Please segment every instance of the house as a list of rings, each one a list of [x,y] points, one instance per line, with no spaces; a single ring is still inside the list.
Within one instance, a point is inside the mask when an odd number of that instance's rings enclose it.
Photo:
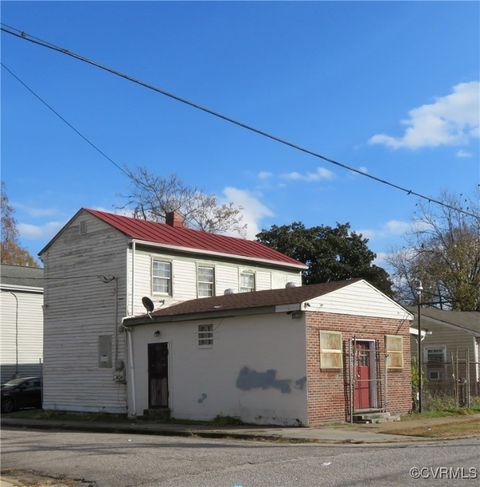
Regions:
[[[126,333],[121,325],[123,317],[143,314],[142,297],[148,297],[158,306],[167,306],[187,300],[222,295],[226,292],[238,293],[283,288],[289,283],[301,286],[301,272],[305,269],[305,265],[257,242],[185,228],[178,214],[168,214],[166,223],[155,223],[90,209],[80,209],[39,254],[44,264],[45,272],[45,319],[44,408],[49,409],[119,413],[127,412],[126,368],[127,364]]]
[[[81,209],[40,253],[45,266],[45,322],[44,409],[116,412],[139,416],[150,410],[159,410],[184,419],[210,419],[219,414],[237,416],[247,422],[314,425],[326,420],[344,420],[358,410],[385,410],[405,414],[410,408],[410,362],[409,333],[411,314],[362,279],[301,287],[301,274],[305,265],[257,242],[187,229],[177,214],[169,214],[165,223],[155,223],[90,209]]]
[[[421,322],[421,329],[427,332],[421,342],[423,368],[427,384],[427,388],[433,394],[438,393],[453,395],[455,391],[455,375],[457,380],[469,380],[471,394],[480,395],[480,312],[470,312],[443,310],[435,308],[426,308],[422,307],[420,312]],[[418,342],[416,337],[412,337],[412,357],[417,358]],[[417,307],[408,308],[415,317],[415,327],[417,322]],[[467,372],[467,360],[469,365]]]
[[[237,417],[248,423],[315,426],[327,421],[348,419],[357,413],[380,410],[395,413],[407,413],[411,408],[411,390],[409,332],[411,314],[362,279],[226,295],[188,301],[124,320],[129,339],[129,412],[140,416],[144,411],[163,408],[178,418],[205,420],[221,415]]]
[[[1,315],[0,378],[2,384],[15,377],[41,376],[42,372],[43,348],[43,269],[28,267],[0,264]]]

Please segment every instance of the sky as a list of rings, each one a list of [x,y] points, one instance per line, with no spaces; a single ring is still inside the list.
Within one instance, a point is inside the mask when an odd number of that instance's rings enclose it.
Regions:
[[[1,6],[2,22],[110,66],[254,126],[370,173],[434,198],[444,191],[473,195],[479,183],[479,152],[480,7],[476,2],[3,2]],[[350,222],[352,229],[363,232],[382,264],[384,257],[404,243],[418,199],[234,126],[63,55],[2,33],[1,61],[118,164],[132,167],[142,166],[159,175],[177,174],[186,182],[242,207],[250,239],[263,228],[300,221],[309,226]],[[111,209],[121,206],[130,184],[125,175],[97,153],[2,69],[1,76],[1,175],[14,208],[22,243],[34,256],[80,207]]]

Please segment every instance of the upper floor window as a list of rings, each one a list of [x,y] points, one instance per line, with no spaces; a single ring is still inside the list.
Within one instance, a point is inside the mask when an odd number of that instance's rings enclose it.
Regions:
[[[214,268],[210,266],[197,266],[197,281],[198,297],[207,297],[214,296]]]
[[[255,276],[254,272],[249,271],[245,271],[240,273],[240,292],[250,292],[255,291]]]
[[[152,265],[152,293],[166,294],[171,295],[172,287],[171,283],[172,279],[171,278],[171,262],[157,260],[153,260]]]

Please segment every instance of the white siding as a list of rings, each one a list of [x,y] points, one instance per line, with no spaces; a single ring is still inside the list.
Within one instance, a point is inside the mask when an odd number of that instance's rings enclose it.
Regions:
[[[103,335],[115,335],[115,330],[120,323],[115,323],[116,296],[114,281],[105,285],[97,275],[117,276],[119,285],[118,302],[118,313],[119,321],[126,313],[125,290],[126,276],[125,270],[127,239],[119,232],[88,213],[82,212],[59,236],[42,257],[45,265],[45,316],[44,353],[44,409],[124,412],[126,408],[126,385],[113,381],[114,368],[98,368],[98,336]],[[125,333],[118,333],[118,358],[125,360]],[[87,234],[81,235],[79,231],[79,221],[87,222]],[[116,348],[113,343],[113,355]]]
[[[148,343],[169,342],[169,406],[173,417],[181,419],[210,420],[217,415],[235,416],[252,423],[296,425],[307,423],[305,320],[292,320],[291,314],[274,314],[229,318],[195,322],[139,325],[132,331],[134,348],[136,387],[136,414],[141,416],[148,407]],[[197,327],[201,323],[214,325],[214,343],[212,348],[198,348]],[[154,337],[154,331],[160,331],[160,337]]]
[[[226,289],[233,289],[235,293],[239,291],[239,276],[242,271],[249,271],[255,273],[255,280],[256,290],[264,290],[276,288],[284,288],[287,282],[292,281],[301,286],[301,275],[299,271],[289,272],[274,270],[268,270],[263,267],[240,264],[227,263],[220,259],[216,260],[206,259],[196,256],[180,256],[163,251],[147,250],[137,246],[135,253],[135,295],[134,314],[143,314],[145,310],[141,301],[142,297],[146,296],[153,300],[156,307],[167,306],[183,301],[197,298],[197,274],[196,269],[198,265],[213,266],[215,270],[215,295],[223,295]],[[171,262],[172,268],[172,296],[152,293],[152,281],[151,268],[153,259],[157,259]],[[130,278],[132,270],[132,250],[128,249],[127,268],[128,277],[127,294],[128,311],[130,314],[132,298],[132,286]],[[278,277],[273,280],[272,275]]]
[[[223,295],[226,289],[232,289],[237,294],[239,285],[238,268],[237,266],[232,266],[217,264],[215,267],[216,291],[216,295]]]
[[[327,313],[334,313],[352,315],[377,317],[397,319],[412,319],[412,316],[406,310],[372,286],[363,280],[351,284],[340,289],[311,300],[307,303],[311,306],[305,308],[314,311],[321,311]]]
[[[39,289],[29,292],[16,289],[12,291],[17,297],[18,301],[18,368],[20,376],[40,375],[43,358],[43,291]],[[16,360],[16,301],[14,296],[10,294],[8,286],[3,284],[0,297],[1,315],[1,342],[0,346],[1,378],[2,382],[9,380],[15,372]]]
[[[255,280],[256,290],[258,291],[263,290],[267,290],[272,289],[272,272],[259,271],[256,273]]]

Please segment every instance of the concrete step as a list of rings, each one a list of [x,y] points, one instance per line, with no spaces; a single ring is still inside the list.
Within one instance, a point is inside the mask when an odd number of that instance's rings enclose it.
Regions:
[[[399,421],[401,416],[397,415],[393,415],[388,412],[359,412],[354,414],[353,419],[354,423],[377,424],[386,422]]]

